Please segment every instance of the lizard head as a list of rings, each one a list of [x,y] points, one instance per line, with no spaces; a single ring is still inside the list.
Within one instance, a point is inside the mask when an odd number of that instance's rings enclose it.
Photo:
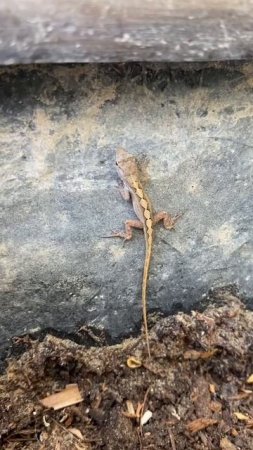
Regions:
[[[118,173],[121,179],[128,178],[126,177],[132,176],[136,176],[138,173],[138,169],[136,159],[135,157],[122,148],[118,148],[116,151],[116,164]]]

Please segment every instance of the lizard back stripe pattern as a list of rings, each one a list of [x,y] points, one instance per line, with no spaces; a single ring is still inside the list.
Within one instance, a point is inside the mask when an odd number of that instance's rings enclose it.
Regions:
[[[132,179],[132,185],[134,189],[136,194],[140,199],[140,204],[143,209],[144,223],[144,231],[146,246],[146,252],[143,272],[142,293],[143,315],[145,334],[148,353],[149,357],[151,357],[149,339],[148,333],[147,312],[147,287],[148,277],[151,259],[152,252],[153,232],[153,223],[151,217],[151,209],[148,201],[144,197],[144,192],[141,185],[137,181]]]

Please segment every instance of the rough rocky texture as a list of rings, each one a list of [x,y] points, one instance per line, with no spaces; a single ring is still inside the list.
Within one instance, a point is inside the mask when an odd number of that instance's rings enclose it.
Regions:
[[[122,228],[124,220],[134,216],[131,206],[123,201],[118,191],[114,159],[115,147],[122,145],[139,158],[148,182],[146,186],[155,208],[184,214],[173,233],[157,226],[149,288],[149,311],[168,313],[197,306],[209,289],[235,284],[249,303],[252,296],[253,281],[252,274],[252,219],[253,213],[252,162],[253,64],[211,64],[183,66],[129,64],[125,65],[34,66],[2,69],[0,82],[1,130],[1,183],[0,200],[2,208],[0,229],[1,239],[1,308],[0,341],[3,356],[10,337],[28,332],[50,329],[83,339],[76,331],[84,324],[106,330],[112,340],[139,331],[141,320],[140,288],[144,250],[144,240],[141,232],[135,231],[134,240],[123,245],[119,239],[104,239],[114,230]]]
[[[199,61],[245,59],[253,57],[253,0],[209,0],[204,2],[200,0],[74,0],[42,0],[10,0],[0,2],[0,64],[7,64],[46,62],[90,62],[149,61]]]

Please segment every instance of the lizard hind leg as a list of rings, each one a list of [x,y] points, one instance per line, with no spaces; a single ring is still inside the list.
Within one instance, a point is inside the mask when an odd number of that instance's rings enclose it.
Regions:
[[[132,230],[133,228],[142,229],[143,229],[143,224],[141,221],[137,220],[129,220],[125,221],[125,233],[124,231],[120,232],[113,232],[112,238],[113,237],[119,237],[124,239],[124,241],[133,239],[132,238],[133,233]]]
[[[178,214],[174,216],[173,216],[165,211],[160,211],[154,215],[153,220],[154,224],[155,224],[162,220],[164,225],[165,229],[170,230],[171,230],[175,229],[175,225],[178,220],[182,215],[183,214]]]

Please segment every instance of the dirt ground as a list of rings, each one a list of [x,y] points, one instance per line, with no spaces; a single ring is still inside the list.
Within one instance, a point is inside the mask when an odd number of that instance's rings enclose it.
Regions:
[[[238,298],[228,292],[218,299],[203,312],[182,313],[158,321],[150,331],[151,359],[147,358],[145,342],[142,337],[127,340],[120,345],[88,349],[75,343],[48,335],[40,342],[29,337],[22,338],[22,344],[26,346],[26,352],[17,360],[11,360],[6,372],[0,379],[0,429],[1,449],[51,450],[91,450],[95,449],[118,450],[159,449],[184,450],[217,449],[226,450],[253,450],[253,312],[246,310]],[[63,390],[66,386],[76,383],[83,400],[56,411],[43,406],[39,400]]]

